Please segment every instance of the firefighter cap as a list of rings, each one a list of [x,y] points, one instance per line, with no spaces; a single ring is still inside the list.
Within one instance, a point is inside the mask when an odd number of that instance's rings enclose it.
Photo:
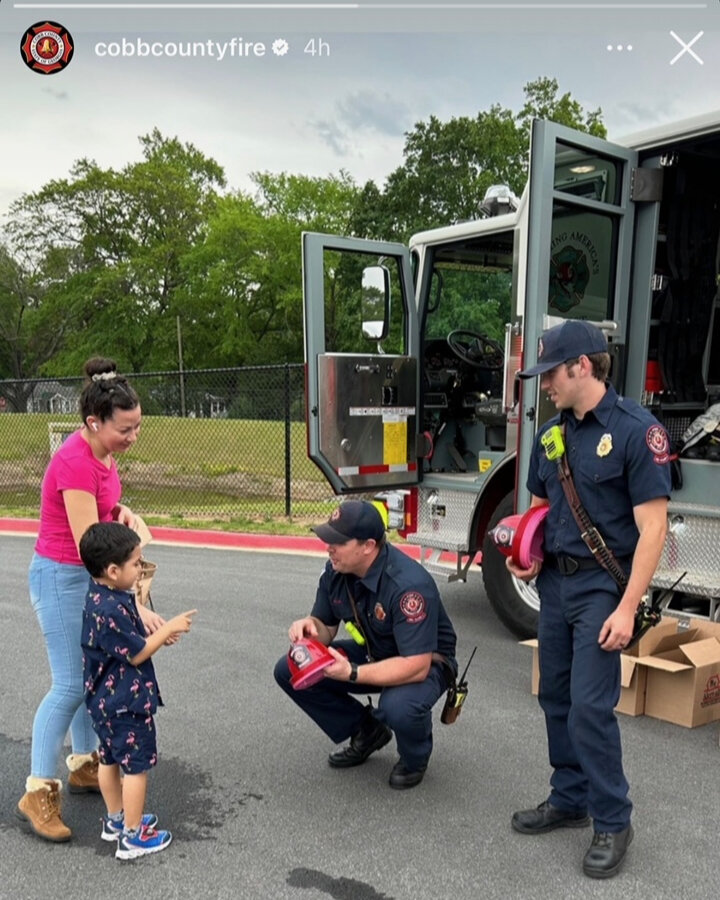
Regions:
[[[377,508],[372,503],[365,501],[349,500],[344,502],[333,511],[327,523],[315,526],[311,529],[323,541],[328,544],[343,544],[353,539],[363,541],[372,539],[379,543],[384,536],[385,528],[382,518]]]
[[[544,373],[569,360],[584,355],[588,356],[595,353],[608,352],[607,340],[603,332],[592,323],[580,320],[569,320],[545,331],[539,341],[537,365],[517,373],[520,378],[530,378]]]

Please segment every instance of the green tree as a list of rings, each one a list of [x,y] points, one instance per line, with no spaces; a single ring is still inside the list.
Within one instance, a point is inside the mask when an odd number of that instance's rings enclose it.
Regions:
[[[187,365],[208,364],[199,358],[198,348],[209,346],[214,365],[268,364],[303,360],[302,283],[301,234],[305,231],[344,233],[349,229],[359,190],[345,172],[323,178],[262,172],[251,175],[257,190],[254,198],[239,192],[219,200],[209,217],[206,232],[186,259],[188,280],[184,293],[187,322],[182,320]]]
[[[386,216],[392,223],[394,237],[405,239],[410,232],[478,217],[479,204],[489,186],[495,183],[517,184],[522,174],[521,154],[522,140],[512,113],[495,106],[487,112],[482,112],[473,118],[460,116],[444,123],[432,115],[427,122],[420,122],[407,134],[404,149],[405,162],[388,177],[384,194]]]
[[[559,87],[556,79],[545,77],[529,83],[525,87],[526,102],[517,117],[517,121],[529,147],[530,132],[533,118],[545,119],[602,138],[606,137],[607,131],[602,122],[602,111],[599,107],[589,112],[584,111],[580,103],[572,98],[569,92],[558,97]]]
[[[51,250],[37,263],[30,254],[20,252],[13,255],[7,247],[0,245],[0,378],[10,380],[3,386],[2,393],[12,410],[25,411],[32,388],[22,380],[35,376],[43,366],[55,356],[72,330],[72,317],[68,315],[60,298],[67,298],[66,283],[72,252],[64,248]]]
[[[225,180],[221,167],[192,146],[154,132],[140,138],[143,160],[128,164],[121,172],[101,169],[95,162],[84,159],[73,165],[69,179],[52,181],[33,194],[26,195],[13,205],[8,230],[12,250],[23,247],[47,281],[49,264],[62,259],[66,266],[62,281],[44,295],[42,306],[50,317],[62,320],[62,340],[55,353],[39,367],[47,374],[76,373],[89,354],[103,352],[115,357],[123,368],[135,371],[172,367],[177,364],[175,317],[178,313],[176,300],[183,286],[183,258],[201,236]]]
[[[404,240],[417,231],[477,218],[481,202],[488,188],[495,184],[507,184],[516,195],[521,195],[527,177],[528,151],[532,117],[544,118],[600,136],[605,134],[600,108],[588,113],[567,93],[560,96],[557,80],[541,78],[524,86],[526,102],[518,115],[497,105],[473,117],[461,116],[444,122],[432,116],[426,121],[418,122],[406,135],[403,164],[388,177],[381,200],[382,207],[375,218],[392,229],[384,235]]]

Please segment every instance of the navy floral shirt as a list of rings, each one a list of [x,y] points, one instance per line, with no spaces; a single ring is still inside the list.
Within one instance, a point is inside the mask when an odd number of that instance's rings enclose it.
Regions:
[[[145,716],[153,715],[162,703],[151,658],[135,667],[127,661],[144,649],[147,635],[137,610],[134,593],[112,589],[95,582],[91,577],[83,615],[82,644],[84,659],[84,681],[86,705],[93,719],[97,721],[124,713]]]

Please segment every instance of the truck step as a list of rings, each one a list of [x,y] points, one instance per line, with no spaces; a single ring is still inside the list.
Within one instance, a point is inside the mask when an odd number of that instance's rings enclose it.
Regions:
[[[466,541],[460,539],[454,540],[448,539],[448,535],[442,535],[438,536],[427,532],[420,532],[419,531],[407,535],[407,543],[418,545],[422,548],[436,548],[440,550],[448,550],[460,553],[467,553]]]
[[[437,579],[449,582],[459,581],[466,582],[469,568],[475,558],[475,554],[457,553],[455,566],[441,559],[442,549],[432,548],[421,546],[421,563],[425,569]]]

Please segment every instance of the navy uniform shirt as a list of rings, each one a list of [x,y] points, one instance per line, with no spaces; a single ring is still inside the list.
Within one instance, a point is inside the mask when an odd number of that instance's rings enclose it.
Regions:
[[[565,410],[544,425],[536,438],[531,459],[527,487],[537,497],[549,499],[550,509],[544,524],[544,550],[554,554],[567,554],[576,558],[591,557],[590,551],[582,539],[557,475],[557,463],[547,459],[540,441],[541,435],[555,424],[564,423],[566,452],[578,495],[592,522],[618,558],[629,558],[634,552],[639,535],[633,516],[633,507],[657,498],[669,497],[671,489],[670,448],[666,431],[650,413],[634,401],[619,396],[611,384],[600,403],[579,421],[571,411]]]
[[[311,614],[330,627],[336,626],[343,622],[356,622],[347,589],[353,594],[361,626],[369,645],[365,648],[374,661],[399,656],[407,657],[435,651],[454,661],[456,646],[456,636],[451,622],[442,604],[435,582],[422,566],[391,545],[386,543],[364,577],[336,573],[328,560],[319,583],[315,601]]]
[[[132,593],[120,590],[113,590],[91,579],[85,603],[81,641],[84,657],[85,702],[94,720],[99,720],[126,712],[137,715],[152,715],[162,703],[151,657],[135,667],[127,661],[144,649],[147,636]]]

